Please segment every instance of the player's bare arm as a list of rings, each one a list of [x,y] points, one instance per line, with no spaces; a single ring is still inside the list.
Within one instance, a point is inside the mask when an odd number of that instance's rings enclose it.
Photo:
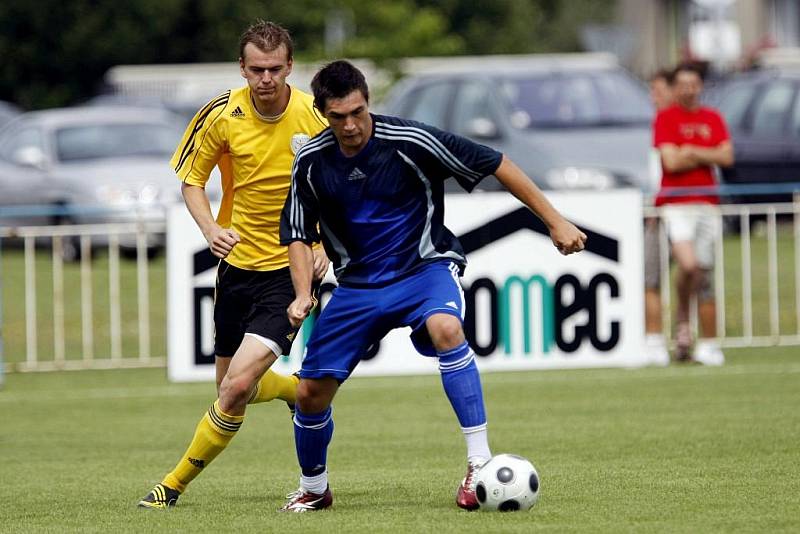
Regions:
[[[292,326],[299,327],[312,310],[316,303],[312,295],[312,278],[314,274],[314,253],[311,246],[301,241],[295,241],[290,244],[288,248],[291,275],[296,297],[286,310]]]
[[[731,167],[734,163],[734,152],[732,143],[729,141],[725,141],[714,147],[702,147],[694,145],[687,145],[686,147],[689,154],[697,161],[699,165],[717,165],[723,167]]]
[[[223,259],[228,255],[236,244],[240,241],[240,237],[234,230],[221,227],[216,222],[212,214],[208,198],[203,187],[182,183],[181,190],[187,208],[206,239],[213,254],[217,257]]]
[[[504,155],[501,164],[495,172],[495,176],[510,192],[531,210],[535,215],[541,219],[548,228],[554,245],[562,254],[566,255],[583,250],[587,236],[574,225],[565,219],[550,203],[540,190],[516,164]]]
[[[313,246],[313,276],[315,281],[319,281],[323,279],[328,269],[330,261],[326,254],[324,249],[321,245]]]

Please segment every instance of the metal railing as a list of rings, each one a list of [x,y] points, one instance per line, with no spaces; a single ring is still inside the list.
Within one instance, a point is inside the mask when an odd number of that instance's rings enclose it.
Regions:
[[[721,205],[716,213],[719,220],[715,241],[713,280],[716,305],[716,338],[722,347],[775,346],[800,345],[800,197],[792,203]],[[660,224],[659,231],[661,296],[663,331],[668,340],[673,329],[672,301],[673,297],[669,244],[664,225]],[[779,264],[779,240],[785,245],[782,269],[792,271],[791,276],[783,276]],[[645,217],[662,217],[663,208],[644,208]],[[753,228],[760,228],[758,240],[763,241],[756,252],[754,245]],[[766,329],[755,330],[756,317],[766,319]],[[695,301],[692,316],[693,329],[697,331],[697,304]],[[726,227],[738,229],[738,238],[735,232],[725,232]],[[731,316],[740,308],[740,317]],[[731,247],[738,247],[739,251],[731,251]],[[789,250],[792,258],[786,260]],[[756,302],[766,304],[757,307]]]
[[[8,250],[15,246],[16,269],[25,271],[17,288],[3,287],[1,295],[8,300],[12,288],[18,301],[5,303],[7,312],[0,316],[8,324],[9,315],[15,315],[17,325],[24,323],[24,332],[14,332],[14,355],[9,355],[8,333],[3,324],[6,369],[13,371],[25,371],[162,366],[166,364],[166,342],[153,353],[152,327],[155,308],[164,310],[166,293],[154,293],[153,298],[162,299],[151,303],[151,262],[148,256],[154,241],[162,243],[166,230],[166,222],[139,222],[104,224],[4,227],[0,220],[0,287],[3,283],[2,264]],[[800,196],[794,202],[775,204],[727,205],[719,206],[718,217],[727,224],[720,224],[715,244],[714,291],[716,302],[717,337],[723,347],[800,345]],[[662,224],[659,236],[663,332],[669,337],[672,327],[673,292],[668,239]],[[76,283],[65,284],[65,259],[67,247],[77,248],[78,270],[72,263],[68,268]],[[52,271],[52,296],[41,294],[36,271]],[[127,286],[135,283],[135,291],[121,292],[121,266],[125,266]],[[121,264],[121,249],[135,257],[135,273],[130,263]],[[661,217],[662,209],[649,207],[644,210],[645,217]],[[134,306],[136,319],[124,322],[123,307],[132,318]],[[756,219],[761,229],[757,234],[750,229]],[[723,231],[732,226],[739,227],[739,234]],[[52,352],[43,348],[52,338]],[[72,326],[67,332],[65,318],[70,318]],[[94,325],[107,323],[106,332]],[[102,254],[102,269],[96,268]],[[159,325],[159,332],[165,331],[164,325]]]
[[[6,355],[7,370],[29,371],[164,366],[166,361],[165,355],[151,355],[151,320],[149,252],[154,243],[163,243],[166,226],[164,222],[132,222],[126,223],[45,226],[0,227],[0,251],[6,252],[10,246],[21,245],[24,252],[24,303],[17,302],[9,304],[12,314],[25,313],[25,359],[14,362]],[[136,329],[138,341],[136,351],[123,352],[120,258],[123,243],[126,251],[135,254],[136,270]],[[65,313],[75,311],[65,297],[65,281],[64,270],[66,246],[76,247],[80,264],[79,270],[80,358],[67,358],[67,338],[65,330]],[[43,359],[39,345],[41,340],[37,288],[37,257],[40,253],[49,254],[52,274],[52,359]],[[96,342],[97,332],[94,327],[97,316],[95,308],[93,254],[107,250],[107,292],[108,347],[99,348]]]

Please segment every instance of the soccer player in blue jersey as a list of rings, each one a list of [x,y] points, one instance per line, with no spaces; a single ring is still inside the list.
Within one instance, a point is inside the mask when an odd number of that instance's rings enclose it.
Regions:
[[[336,61],[322,68],[311,81],[315,104],[331,125],[297,153],[293,170],[292,185],[283,210],[280,229],[281,243],[289,246],[290,266],[296,297],[287,310],[291,322],[298,326],[312,310],[313,258],[311,244],[321,240],[334,265],[339,286],[321,314],[311,336],[301,368],[294,425],[297,454],[302,473],[299,489],[291,494],[282,511],[302,512],[327,508],[333,501],[327,478],[327,450],[333,431],[331,400],[371,345],[395,327],[411,326],[413,344],[421,354],[437,358],[444,388],[466,439],[468,470],[455,495],[458,507],[470,510],[478,507],[473,479],[477,469],[491,457],[480,377],[463,329],[464,301],[459,276],[467,262],[455,236],[443,225],[444,206],[443,181],[453,176],[468,192],[490,173],[547,224],[554,245],[565,255],[582,250],[587,236],[560,215],[522,171],[500,152],[418,122],[368,113],[368,87],[362,73],[347,61]]]

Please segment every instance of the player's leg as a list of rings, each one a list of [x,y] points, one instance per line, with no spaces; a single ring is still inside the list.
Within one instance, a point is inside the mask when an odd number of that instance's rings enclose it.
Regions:
[[[667,365],[669,361],[669,355],[662,329],[662,306],[660,290],[661,260],[660,226],[658,217],[652,217],[645,220],[644,235],[644,271],[645,293],[645,342],[648,360],[652,363],[658,365]]]
[[[417,309],[411,311],[406,320],[413,328],[412,340],[419,353],[431,356],[437,356],[444,390],[456,415],[466,442],[468,463],[467,474],[457,490],[456,501],[458,506],[467,509],[475,509],[478,505],[475,495],[474,476],[478,470],[491,456],[488,440],[486,417],[481,383],[473,351],[465,339],[462,323],[464,312],[463,292],[458,277],[458,267],[452,263],[437,263],[430,266],[417,276],[411,278],[405,285],[416,284],[417,287],[405,287],[404,301]],[[408,294],[424,296],[418,301],[408,298]]]
[[[327,451],[332,439],[334,427],[331,402],[340,385],[350,374],[371,343],[383,336],[387,330],[377,328],[380,321],[378,305],[380,300],[369,290],[339,287],[320,315],[310,338],[300,372],[301,381],[298,387],[296,410],[294,418],[295,446],[301,471],[300,486],[297,491],[290,493],[281,511],[300,512],[320,510],[331,506],[333,498],[328,484]]]
[[[488,442],[487,422],[480,378],[475,361],[475,354],[465,339],[460,319],[450,314],[434,314],[427,319],[426,325],[439,359],[439,369],[444,390],[457,417],[466,442],[468,463],[467,473],[458,488],[456,500],[458,506],[469,510],[476,509],[478,505],[475,495],[474,478],[478,469],[492,457]]]
[[[189,446],[177,464],[151,492],[140,501],[140,507],[163,508],[174,505],[178,497],[186,487],[232,440],[244,419],[245,405],[254,399],[264,380],[264,375],[280,353],[288,352],[294,332],[283,311],[294,294],[286,289],[291,283],[287,271],[281,279],[273,274],[244,271],[221,262],[217,283],[217,298],[215,304],[215,354],[234,354],[229,358],[218,356],[215,363],[218,386],[218,399],[207,411],[198,424]],[[296,379],[292,376],[288,381],[291,392],[287,397],[294,401]],[[252,330],[282,341],[278,342],[248,330]],[[265,300],[253,304],[252,296]]]
[[[698,312],[699,324],[702,337],[696,344],[694,357],[697,361],[705,365],[724,365],[725,357],[717,340],[716,307],[713,279],[713,271],[715,260],[715,243],[721,234],[721,221],[718,213],[712,212],[702,216],[698,224],[695,252],[701,272],[697,290]]]
[[[670,239],[672,256],[677,266],[675,283],[677,296],[676,319],[676,358],[680,361],[688,361],[692,359],[690,354],[692,339],[689,321],[690,300],[696,294],[700,276],[700,269],[696,258],[694,242],[697,222],[697,214],[690,209],[682,207],[670,207],[665,213],[665,221]]]
[[[261,377],[276,358],[274,352],[257,339],[246,335],[239,348],[230,360],[227,371],[221,382],[219,389],[219,397],[203,416],[197,426],[189,446],[175,467],[164,478],[139,504],[144,507],[155,508],[162,508],[174,505],[177,498],[186,488],[230,443],[238,431],[244,419],[245,407]],[[171,497],[172,503],[161,503],[160,492]]]

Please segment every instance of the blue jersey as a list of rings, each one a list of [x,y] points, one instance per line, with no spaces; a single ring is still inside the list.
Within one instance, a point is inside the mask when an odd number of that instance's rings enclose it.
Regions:
[[[318,222],[325,251],[332,260],[339,285],[355,287],[384,285],[413,272],[422,264],[450,259],[463,268],[466,264],[463,249],[453,234],[444,225],[444,180],[453,177],[469,192],[486,176],[496,172],[503,155],[490,148],[418,122],[385,116],[372,115],[373,132],[366,146],[353,158],[342,155],[332,131],[328,128],[304,146],[297,154],[292,174],[292,186],[283,209],[280,230],[281,243],[287,245],[294,241],[319,242]]]

